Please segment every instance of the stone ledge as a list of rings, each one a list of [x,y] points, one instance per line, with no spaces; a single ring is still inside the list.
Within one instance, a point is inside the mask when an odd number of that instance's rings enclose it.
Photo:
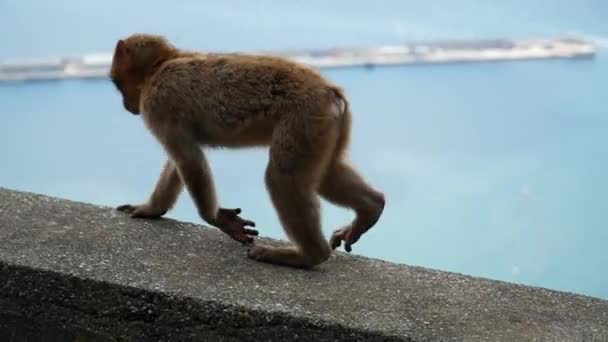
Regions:
[[[340,253],[314,271],[297,270],[258,263],[245,257],[245,249],[216,230],[172,220],[134,220],[112,209],[0,188],[0,341],[59,341],[72,340],[95,341],[333,341],[340,340],[391,341],[608,341],[608,302],[600,299],[397,264]]]

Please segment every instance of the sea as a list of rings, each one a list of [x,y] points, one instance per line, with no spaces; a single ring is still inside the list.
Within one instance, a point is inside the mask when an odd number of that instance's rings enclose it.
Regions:
[[[386,194],[387,206],[379,223],[352,248],[355,254],[402,263],[604,298],[608,300],[608,152],[608,2],[604,0],[462,0],[414,1],[408,0],[356,1],[352,0],[262,1],[156,1],[1,0],[0,5],[0,59],[38,58],[112,52],[117,40],[135,32],[162,33],[179,47],[208,51],[284,50],[305,48],[360,47],[434,40],[499,38],[516,39],[571,36],[588,39],[598,46],[594,60],[555,60],[363,68],[325,69],[320,72],[346,89],[354,114],[353,139],[350,150],[351,160],[369,182]],[[155,184],[165,157],[161,148],[144,127],[140,117],[126,113],[112,84],[107,79],[8,83],[0,84],[0,186],[108,206],[144,202]],[[264,187],[263,176],[268,155],[265,149],[208,151],[222,207],[242,207],[244,217],[254,220],[263,236],[286,239]],[[326,235],[353,219],[353,212],[323,202],[323,230]],[[169,217],[202,224],[188,194],[184,192]]]

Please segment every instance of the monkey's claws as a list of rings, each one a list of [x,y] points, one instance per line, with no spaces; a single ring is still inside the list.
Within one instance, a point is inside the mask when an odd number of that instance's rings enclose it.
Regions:
[[[259,235],[258,230],[246,228],[246,226],[255,227],[255,222],[237,216],[241,213],[241,208],[231,209],[220,208],[218,211],[215,224],[218,228],[235,240],[245,244],[250,244],[254,242],[253,236]]]
[[[333,249],[339,248],[343,240],[345,243],[344,248],[349,254],[352,250],[352,245],[358,241],[361,234],[359,234],[350,226],[348,226],[334,231],[330,239],[330,244]]]

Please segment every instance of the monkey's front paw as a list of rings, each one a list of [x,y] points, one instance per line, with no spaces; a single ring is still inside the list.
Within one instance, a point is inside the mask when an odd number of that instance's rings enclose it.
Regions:
[[[234,209],[230,209],[220,208],[217,213],[214,225],[235,240],[245,244],[253,243],[253,236],[257,236],[259,234],[257,230],[246,228],[246,226],[256,227],[254,222],[240,217],[241,210],[240,208]]]
[[[260,261],[267,262],[271,260],[273,253],[273,248],[268,246],[260,245],[255,245],[248,249],[247,254],[248,257],[255,260]]]
[[[133,218],[143,218],[154,219],[159,218],[164,215],[167,211],[163,211],[153,210],[145,205],[136,205],[127,204],[116,207],[116,210],[124,212],[129,214]]]

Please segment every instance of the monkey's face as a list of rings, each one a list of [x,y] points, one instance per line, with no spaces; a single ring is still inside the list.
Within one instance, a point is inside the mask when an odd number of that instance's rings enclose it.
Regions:
[[[117,89],[122,95],[124,108],[131,113],[136,115],[140,113],[139,104],[140,92],[138,79],[133,67],[129,49],[124,41],[120,40],[117,44],[111,67],[110,76],[111,79]]]
[[[140,114],[139,102],[140,98],[140,92],[137,86],[127,80],[123,80],[116,78],[112,78],[113,83],[117,89],[121,94],[123,99],[123,105],[126,110],[135,115]]]

